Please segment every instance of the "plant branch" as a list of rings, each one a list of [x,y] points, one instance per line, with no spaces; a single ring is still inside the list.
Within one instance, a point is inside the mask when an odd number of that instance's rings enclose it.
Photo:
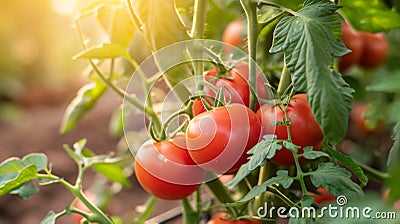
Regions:
[[[241,3],[246,15],[248,23],[247,22],[248,45],[248,51],[250,56],[249,59],[249,80],[248,80],[251,92],[249,106],[254,111],[256,104],[257,98],[256,89],[257,91],[256,82],[256,64],[255,59],[256,61],[257,47],[258,31],[257,8],[257,3],[253,0],[240,0]]]

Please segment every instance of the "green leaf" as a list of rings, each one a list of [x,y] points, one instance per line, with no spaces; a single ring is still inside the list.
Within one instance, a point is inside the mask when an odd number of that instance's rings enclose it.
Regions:
[[[351,173],[345,169],[337,166],[330,162],[328,163],[321,163],[316,170],[312,172],[310,177],[311,181],[315,187],[323,187],[328,189],[328,192],[336,196],[337,197],[341,195],[345,195],[347,197],[359,197],[363,195],[363,192],[359,185],[358,185],[351,180]]]
[[[305,2],[303,8],[298,11],[294,16],[289,16],[282,19],[278,24],[274,32],[274,42],[270,53],[285,52],[285,62],[292,76],[292,81],[295,88],[298,91],[307,93],[307,97],[313,112],[326,137],[335,144],[339,143],[345,135],[347,130],[348,117],[350,111],[353,91],[338,72],[331,70],[334,61],[334,57],[338,57],[350,52],[345,47],[340,38],[341,34],[341,25],[336,10],[340,7],[328,0],[310,0]]]
[[[105,31],[107,32],[112,43],[114,43],[124,47],[128,47],[129,43],[132,41],[134,34],[136,30],[135,26],[132,22],[124,2],[119,2],[119,4],[106,4],[101,6],[97,8],[97,18],[100,23]]]
[[[364,172],[360,166],[349,156],[342,154],[342,153],[335,150],[325,144],[323,147],[323,151],[327,152],[327,153],[333,157],[334,157],[341,163],[352,171],[358,178],[364,187],[365,186],[366,186],[368,182],[368,178],[364,173]]]
[[[291,152],[296,153],[298,152],[298,150],[300,147],[292,143],[291,141],[286,140],[284,141],[283,142],[283,146],[291,151]]]
[[[69,131],[77,125],[77,124],[84,115],[93,108],[99,98],[103,95],[107,88],[102,82],[98,81],[94,81],[90,83],[83,86],[78,92],[76,97],[72,101],[67,108],[63,117],[60,129],[60,133],[65,133]]]
[[[391,122],[395,123],[400,122],[400,113],[398,113],[400,110],[400,101],[396,100],[390,104],[389,109],[387,120],[389,123]]]
[[[249,157],[249,161],[245,164],[242,165],[232,180],[227,183],[226,182],[226,186],[234,186],[236,185],[258,167],[262,165],[264,160],[272,158],[275,154],[276,150],[280,150],[282,147],[281,141],[277,140],[277,135],[267,135],[263,136],[263,140],[262,140],[250,149],[247,153],[253,155]]]
[[[350,22],[355,29],[359,30],[363,30],[371,32],[375,32],[388,31],[394,29],[400,28],[400,15],[393,10],[388,8],[382,1],[378,0],[371,0],[367,1],[363,0],[341,0],[340,3],[343,7],[341,10],[345,16]]]
[[[270,159],[275,156],[276,150],[280,150],[282,147],[282,142],[278,140],[276,135],[266,135],[262,138],[264,139],[251,148],[248,153],[253,153],[253,154],[249,159],[249,170],[253,170],[262,165],[264,160],[266,159]]]
[[[41,222],[40,224],[55,224],[57,217],[56,213],[54,211],[50,211],[46,216]]]
[[[44,170],[47,168],[48,161],[47,156],[43,153],[32,153],[30,154],[29,154],[22,159],[22,162],[26,165],[35,165],[37,169],[37,172]]]
[[[143,34],[148,42],[151,46],[153,51],[160,49],[171,44],[189,39],[187,29],[182,22],[179,17],[176,10],[174,0],[165,0],[161,1],[155,0],[136,0],[134,4],[134,8],[136,9],[137,15],[143,23],[140,30]]]
[[[88,149],[83,150],[84,160],[85,167],[91,167],[97,172],[103,175],[110,180],[121,184],[125,187],[130,187],[131,185],[123,170],[117,163],[121,162],[121,158],[116,157],[112,157],[108,155],[96,155],[91,151]]]
[[[105,43],[100,46],[96,46],[82,52],[78,54],[73,57],[74,60],[81,58],[92,59],[99,59],[101,60],[114,58],[123,57],[129,61],[133,61],[131,57],[125,48],[118,44],[110,43]]]
[[[286,170],[278,170],[276,174],[278,175],[276,176],[271,178],[259,185],[257,185],[250,190],[243,198],[234,203],[234,205],[239,204],[241,204],[247,202],[251,200],[257,196],[265,192],[266,191],[268,186],[271,186],[277,184],[282,185],[282,187],[286,188],[286,189],[290,187],[293,182],[293,178],[289,177],[288,175],[288,171]]]
[[[312,147],[310,146],[308,146],[303,148],[304,151],[303,156],[304,157],[307,159],[311,159],[311,160],[321,157],[329,157],[329,155],[327,153],[319,151],[314,151]]]
[[[390,170],[391,170],[394,168],[399,166],[400,156],[400,123],[397,123],[394,128],[393,131],[393,138],[394,142],[392,147],[389,153],[387,161],[387,165]]]
[[[310,207],[314,201],[315,197],[316,196],[312,195],[306,194],[308,195],[303,195],[300,201],[302,203],[300,203],[302,207]]]
[[[22,169],[18,172],[10,172],[6,174],[0,176],[0,196],[2,196],[21,186],[25,183],[31,180],[36,178],[37,174],[37,170],[35,165],[31,165]]]
[[[368,86],[366,88],[367,91],[383,92],[388,93],[400,93],[400,84],[399,86],[400,80],[400,72],[396,72],[395,74],[389,76],[385,76],[379,79],[372,83]]]
[[[39,188],[32,182],[34,181],[28,181],[18,188],[11,191],[10,194],[16,194],[20,197],[25,200],[29,199],[31,196],[36,194],[39,192]]]
[[[77,164],[79,165],[77,166],[81,166],[83,164],[83,160],[82,156],[78,154],[73,150],[66,144],[64,144],[63,147],[64,149],[68,154],[76,163]]]

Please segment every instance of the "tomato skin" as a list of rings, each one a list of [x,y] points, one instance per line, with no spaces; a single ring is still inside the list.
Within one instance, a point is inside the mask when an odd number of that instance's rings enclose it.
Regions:
[[[141,186],[149,193],[159,198],[167,200],[177,200],[186,197],[194,192],[199,186],[205,175],[205,171],[196,165],[191,158],[186,148],[186,141],[183,135],[177,135],[172,140],[168,140],[161,142],[153,142],[149,141],[143,144],[138,151],[135,158],[135,174]]]
[[[349,68],[353,65],[358,64],[362,56],[363,44],[361,37],[357,31],[353,30],[351,26],[345,22],[343,22],[342,25],[342,34],[341,38],[346,47],[352,51],[352,52],[349,53],[339,58],[339,71],[342,72],[346,71]]]
[[[228,44],[232,45],[233,46],[225,45],[224,44],[224,48],[227,53],[231,53],[233,47],[231,46],[238,47],[246,44],[245,37],[246,39],[245,25],[242,19],[236,19],[228,24],[223,33],[222,37],[222,41]]]
[[[326,188],[319,187],[317,190],[317,192],[320,194],[309,193],[315,195],[314,202],[319,205],[321,205],[326,204],[330,202],[334,202],[336,199],[336,197],[334,195],[330,194]]]
[[[207,109],[205,108],[201,99],[195,99],[193,103],[192,110],[193,116],[195,116],[202,113],[207,111]],[[204,100],[212,106],[212,103],[207,98],[203,98],[203,100]]]
[[[248,106],[249,104],[251,91],[248,83],[249,75],[249,64],[246,62],[240,62],[226,74],[233,78],[232,79],[226,78],[217,78],[218,74],[218,69],[214,68],[210,70],[205,73],[204,78],[208,82],[209,82],[218,89],[223,88],[226,100],[231,99],[232,103],[237,103],[242,104]],[[258,97],[265,99],[267,99],[269,95],[266,87],[264,84],[264,80],[260,73],[256,73],[256,89]],[[215,98],[215,92],[208,87],[204,87],[205,93],[211,97]],[[256,107],[257,110],[260,106],[260,103],[258,101]]]
[[[359,34],[362,40],[363,44],[362,55],[359,64],[365,68],[370,69],[376,68],[384,63],[387,57],[388,51],[388,44],[385,35],[382,33],[378,33],[374,34],[366,32],[360,32]]]
[[[307,146],[312,146],[314,150],[322,150],[323,133],[310,108],[305,94],[299,94],[292,97],[292,98],[287,109],[287,114],[289,118],[291,118],[292,123],[290,126],[291,139],[294,144],[300,146],[298,153],[303,153],[303,148]],[[262,121],[263,125],[264,135],[269,134],[273,134],[277,135],[277,138],[281,140],[286,140],[288,137],[286,125],[282,126],[270,126],[271,122],[282,121],[285,116],[283,111],[277,106],[264,105],[257,111],[257,115]],[[270,161],[278,165],[293,165],[295,164],[292,152],[284,147],[276,152],[275,156]],[[300,161],[302,163],[308,161],[301,156]]]
[[[232,220],[222,220],[230,217],[229,214],[228,214],[224,212],[218,212],[220,213],[216,213],[207,223],[208,224],[259,224],[261,223],[259,220],[253,219]]]
[[[350,137],[357,141],[362,140],[370,136],[374,135],[378,135],[384,132],[384,127],[383,123],[379,123],[378,125],[374,127],[370,127],[368,119],[364,118],[365,113],[368,109],[368,104],[355,102],[357,103],[352,103],[352,108],[350,112],[350,119],[348,133],[349,137]]]
[[[241,165],[247,162],[247,151],[260,141],[261,135],[261,122],[253,111],[241,104],[233,104],[216,108],[198,115],[191,120],[187,128],[186,134],[189,153],[193,160],[203,168],[210,171],[223,174],[230,174],[234,173],[239,169]]]

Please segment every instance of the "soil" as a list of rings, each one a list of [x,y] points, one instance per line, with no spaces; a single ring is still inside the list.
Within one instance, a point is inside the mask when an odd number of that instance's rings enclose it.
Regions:
[[[60,135],[58,131],[61,119],[68,103],[74,96],[77,89],[71,89],[62,102],[55,101],[51,103],[38,101],[24,108],[18,118],[17,122],[5,123],[0,123],[0,162],[12,156],[20,157],[33,152],[42,152],[46,154],[53,168],[53,173],[63,177],[67,180],[72,182],[76,174],[76,165],[63,149],[62,145],[67,144],[71,145],[78,140],[84,138],[88,139],[88,147],[97,153],[105,153],[115,150],[121,138],[111,136],[108,131],[108,122],[113,111],[121,104],[122,100],[113,93],[108,93],[99,101],[94,109],[83,118],[76,128],[64,135]],[[0,224],[31,224],[40,223],[50,210],[57,212],[61,211],[75,198],[59,184],[53,184],[48,186],[41,186],[38,194],[34,195],[28,200],[24,200],[14,195],[8,195],[0,197]],[[132,183],[132,188],[121,191],[111,201],[112,214],[125,218],[129,218],[135,215],[135,207],[144,203],[148,196],[140,187],[133,175],[130,179]],[[176,207],[180,202],[158,201],[155,208],[154,216]],[[84,179],[84,187],[88,187],[94,180],[96,176],[89,172]],[[71,216],[66,216],[59,219],[56,223],[72,223]],[[167,223],[182,223],[179,219]]]

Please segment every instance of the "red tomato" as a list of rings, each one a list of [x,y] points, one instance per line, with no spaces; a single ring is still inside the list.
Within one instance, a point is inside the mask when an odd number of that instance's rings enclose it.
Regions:
[[[195,116],[208,110],[205,108],[201,99],[196,99],[193,104],[192,109],[193,116]],[[212,104],[209,99],[203,98],[203,100],[204,100],[212,106]]]
[[[246,39],[246,28],[244,23],[242,19],[236,19],[228,24],[223,33],[222,40],[224,42],[233,46],[238,47],[246,44],[245,37]],[[233,47],[228,45],[224,45],[224,48],[227,53],[231,53]]]
[[[223,220],[230,217],[229,214],[228,214],[224,212],[218,212],[220,213],[216,213],[207,223],[208,224],[259,224],[262,223],[258,220],[254,219],[250,219],[232,220]]]
[[[360,36],[363,43],[362,55],[359,64],[365,68],[366,68],[370,69],[375,68],[383,64],[387,57],[388,51],[388,44],[384,34],[382,33],[378,33],[374,34],[366,32],[360,32]]]
[[[320,194],[309,193],[315,195],[314,203],[315,202],[317,204],[322,205],[327,203],[332,202],[336,200],[336,197],[334,195],[330,194],[326,188],[319,187],[317,190],[317,192]]]
[[[348,135],[355,140],[360,140],[364,139],[369,136],[374,135],[380,134],[384,131],[384,127],[383,123],[379,123],[377,126],[372,127],[369,123],[368,119],[364,118],[365,113],[368,109],[368,105],[364,103],[353,103],[352,108],[350,112],[350,119],[349,126]]]
[[[256,144],[257,144],[261,137],[261,123],[256,114],[247,107],[240,104],[232,104],[227,106],[216,108],[198,115],[193,118],[188,125],[186,133],[187,139],[187,145],[190,155],[196,163],[206,170],[224,174],[236,172],[242,164],[247,162],[248,156],[246,152]]]
[[[359,33],[352,29],[352,27],[348,24],[344,22],[342,24],[342,34],[341,38],[346,47],[352,51],[352,52],[349,53],[339,58],[339,69],[342,73],[353,65],[358,64],[360,60],[362,53],[363,45],[360,34]]]
[[[290,134],[293,143],[301,147],[298,152],[303,154],[303,147],[312,146],[314,151],[322,149],[323,133],[313,114],[306,98],[306,94],[299,94],[294,96],[293,96],[287,109],[287,116],[291,119],[292,123],[290,126]],[[286,125],[282,126],[270,126],[271,122],[279,121],[283,121],[284,117],[284,112],[277,106],[263,105],[257,112],[257,114],[262,121],[264,130],[264,135],[269,134],[273,134],[277,135],[277,138],[281,140],[286,140],[288,137]],[[274,163],[280,165],[293,165],[295,164],[292,152],[284,147],[280,150],[277,150],[275,156],[270,160]],[[300,158],[300,162],[306,162],[307,160],[303,158]]]
[[[205,73],[205,80],[213,85],[219,89],[223,87],[225,99],[229,100],[231,96],[232,103],[237,103],[249,106],[250,94],[251,94],[250,89],[248,82],[249,76],[249,64],[246,62],[238,62],[226,75],[232,78],[217,77],[219,76],[217,67]],[[256,89],[258,97],[265,99],[269,98],[268,97],[268,91],[264,83],[264,80],[261,74],[257,73],[256,78],[256,82],[257,84]],[[205,86],[204,90],[206,94],[214,98],[216,93],[209,88]],[[257,103],[256,108],[257,110],[259,107],[259,103]]]
[[[176,200],[181,199],[193,193],[199,186],[205,175],[205,171],[195,164],[191,158],[186,148],[186,141],[184,135],[177,135],[171,140],[160,142],[153,142],[149,141],[143,144],[139,149],[135,158],[135,174],[141,186],[149,193],[159,198],[169,200]]]

